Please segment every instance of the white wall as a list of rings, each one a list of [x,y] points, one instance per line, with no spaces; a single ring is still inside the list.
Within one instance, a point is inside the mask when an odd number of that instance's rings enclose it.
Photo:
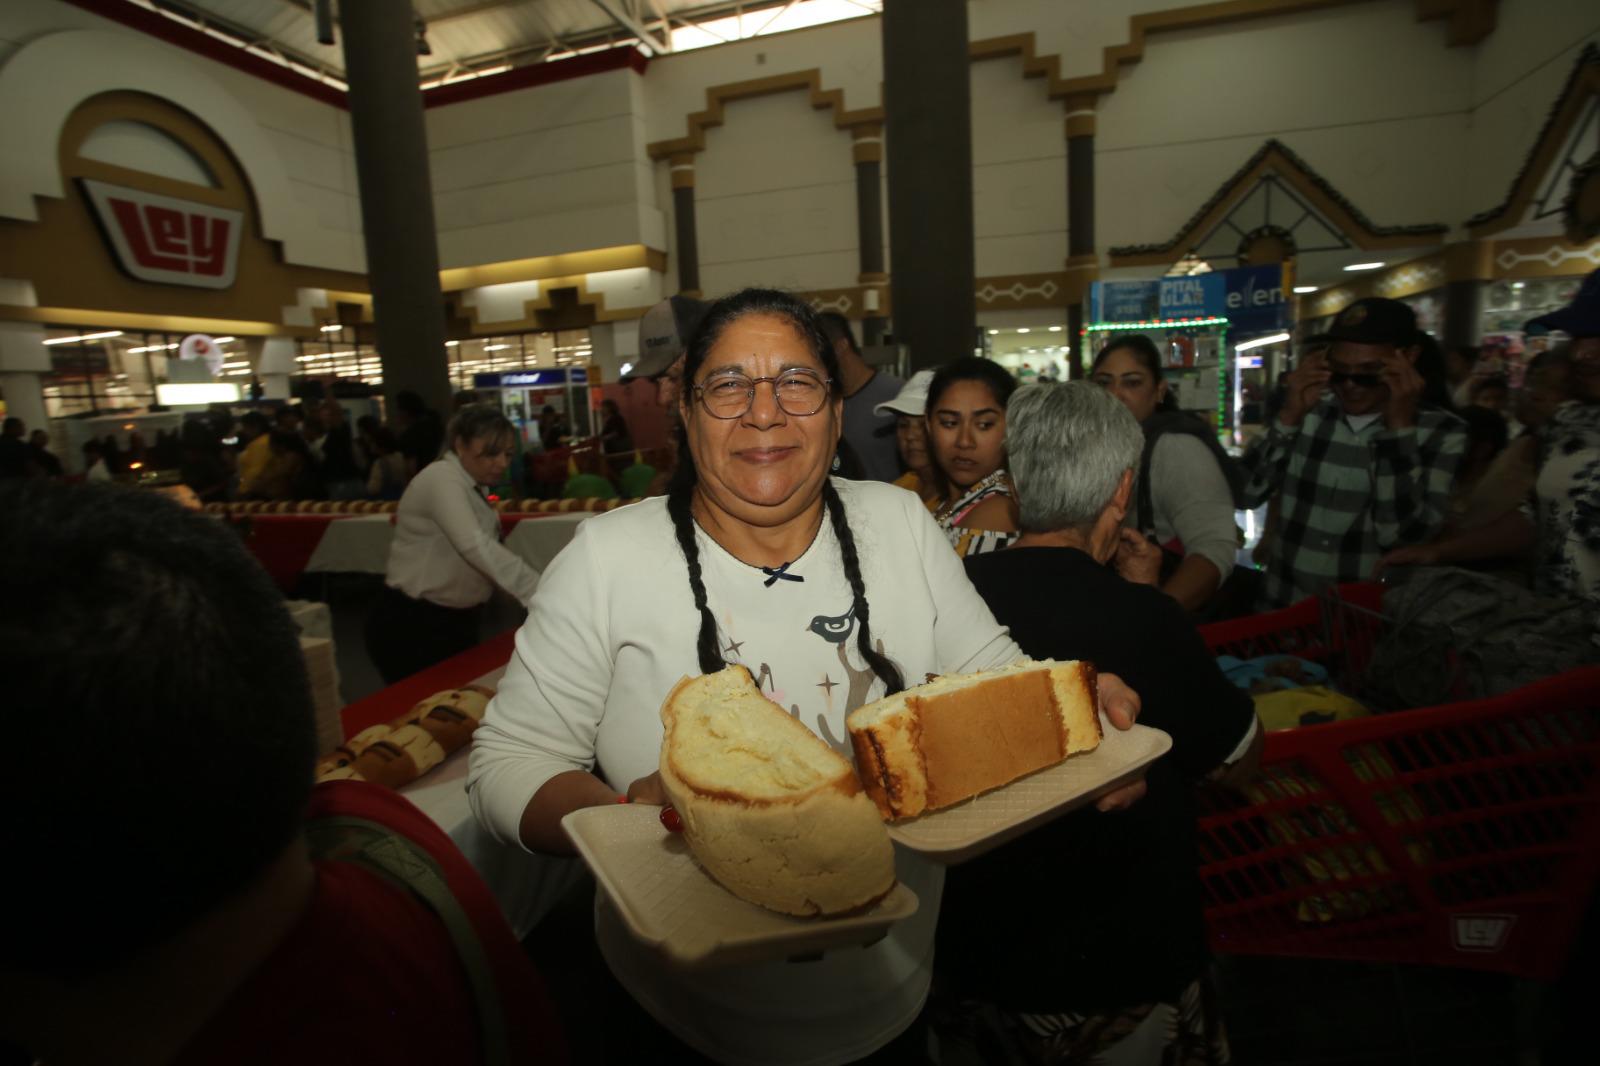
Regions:
[[[1472,162],[1464,195],[1471,215],[1501,204],[1585,44],[1600,42],[1600,8],[1588,0],[1516,0],[1501,3],[1496,31],[1476,49],[1471,97],[1472,109],[1467,145]]]
[[[1358,5],[1211,29],[1160,34],[1148,39],[1144,61],[1127,69],[1116,91],[1101,99],[1097,139],[1097,238],[1101,247],[1160,242],[1170,237],[1269,137],[1281,140],[1378,225],[1457,223],[1468,213],[1463,193],[1472,51],[1446,48],[1440,23],[1416,23],[1410,3]]]
[[[881,104],[882,58],[879,18],[870,17],[652,59],[645,75],[648,86],[646,129],[650,142],[686,136],[685,115],[706,109],[706,88],[819,67],[821,88],[842,90],[846,109],[859,110]]]
[[[659,224],[639,139],[636,74],[625,69],[429,109],[426,115],[441,266],[446,268],[658,240]]]
[[[1118,88],[1099,102],[1096,239],[1099,247],[1164,241],[1270,136],[1284,141],[1378,224],[1458,223],[1501,199],[1584,41],[1600,40],[1600,9],[1588,0],[1501,0],[1496,31],[1476,48],[1447,47],[1444,22],[1416,22],[1414,0],[1373,0],[1367,3],[1149,37],[1142,62],[1123,68]],[[816,68],[823,89],[842,91],[844,107],[855,111],[881,104],[881,22],[867,18],[659,58],[640,76],[626,69],[451,105],[426,111],[442,266],[454,267],[637,242],[675,254],[667,164],[648,159],[647,144],[686,135],[686,116],[704,108],[709,87]],[[713,295],[754,281],[812,289],[853,286],[859,271],[850,137],[801,90],[728,104],[725,125],[710,129],[695,162],[702,289]],[[284,173],[292,212],[306,223],[290,261],[360,270],[364,260],[349,116],[342,110],[114,24],[58,0],[8,0],[0,6],[0,65],[24,45],[56,30],[99,29],[159,51],[162,66],[193,72],[192,85],[214,86],[247,112]],[[1010,57],[972,66],[977,273],[987,276],[1060,270],[1067,252],[1063,109]],[[1127,41],[1129,15],[1177,6],[1185,0],[973,0],[968,9],[973,39],[1033,31],[1040,54],[1058,54],[1067,77],[1100,72],[1103,48]],[[675,288],[676,262],[668,261],[667,289]],[[0,153],[0,176],[15,163]]]
[[[706,150],[696,156],[696,213],[702,291],[712,297],[753,283],[807,290],[853,285],[859,271],[854,172],[850,134],[834,127],[830,113],[812,108],[803,92],[791,92],[728,104],[726,125],[707,131]]]
[[[976,272],[978,277],[1060,271],[1067,256],[1067,195],[1063,106],[1046,98],[1046,86],[1038,79],[1024,79],[1019,59],[1003,58],[974,63],[971,70],[972,138]]]

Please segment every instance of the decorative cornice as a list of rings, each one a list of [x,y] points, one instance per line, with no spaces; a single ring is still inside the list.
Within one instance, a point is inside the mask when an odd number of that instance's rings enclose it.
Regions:
[[[1449,227],[1443,224],[1381,226],[1374,223],[1300,157],[1276,139],[1267,140],[1242,167],[1223,184],[1168,241],[1159,244],[1113,247],[1109,252],[1113,266],[1163,264],[1177,259],[1208,232],[1232,206],[1251,190],[1263,174],[1272,169],[1323,212],[1326,220],[1363,249],[1403,247],[1418,244],[1441,243]]]
[[[699,152],[705,148],[705,130],[724,124],[726,105],[730,102],[793,91],[807,91],[812,107],[818,110],[832,109],[835,127],[847,130],[857,125],[884,122],[884,111],[880,106],[850,112],[845,106],[843,89],[822,89],[820,69],[810,69],[706,88],[707,108],[687,116],[688,134],[682,138],[653,142],[647,146],[648,156],[657,161],[678,154]]]
[[[1147,38],[1154,33],[1182,31],[1363,3],[1372,0],[1219,0],[1215,2],[1130,15],[1127,42],[1103,48],[1101,72],[1063,79],[1059,55],[1039,54],[1034,31],[969,42],[970,62],[1015,56],[1021,59],[1024,77],[1045,79],[1049,99],[1062,101],[1069,112],[1092,111],[1097,97],[1114,91],[1124,68],[1143,60]],[[647,145],[649,156],[657,161],[677,153],[701,152],[705,146],[705,130],[723,124],[726,103],[796,90],[807,91],[814,109],[832,108],[835,126],[841,130],[884,121],[882,106],[853,110],[846,109],[842,89],[822,89],[819,68],[805,70],[706,88],[707,108],[687,116],[687,135]],[[1449,44],[1474,44],[1493,30],[1498,0],[1416,0],[1418,20],[1450,18]],[[1067,136],[1093,134],[1093,115],[1068,124]]]
[[[1124,68],[1142,61],[1149,36],[1153,34],[1213,27],[1265,17],[1274,17],[1360,3],[1368,0],[1221,0],[1214,2],[1130,15],[1127,42],[1103,48],[1101,69],[1098,73],[1063,79],[1058,55],[1038,55],[1034,33],[1030,32],[972,42],[970,53],[973,60],[1015,56],[1021,59],[1025,76],[1046,79],[1048,98],[1073,104],[1073,98],[1091,98],[1113,92]],[[1416,0],[1416,16],[1419,21],[1448,17],[1447,42],[1452,45],[1476,44],[1493,30],[1498,0]]]
[[[1581,117],[1589,97],[1600,94],[1600,48],[1591,42],[1585,46],[1550,110],[1504,200],[1499,204],[1468,219],[1466,226],[1474,237],[1488,236],[1511,227],[1519,222],[1576,122]]]
[[[1600,236],[1600,151],[1577,168],[1573,175],[1568,193],[1563,203],[1562,212],[1565,235],[1573,242],[1586,242]]]

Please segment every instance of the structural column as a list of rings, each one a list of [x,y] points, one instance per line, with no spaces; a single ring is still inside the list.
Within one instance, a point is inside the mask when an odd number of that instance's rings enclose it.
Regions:
[[[1086,311],[1090,287],[1097,274],[1098,260],[1095,245],[1095,173],[1094,144],[1096,116],[1092,98],[1068,100],[1065,124],[1067,157],[1068,231],[1068,256],[1066,263],[1069,296],[1068,333],[1073,350],[1068,361],[1068,378],[1079,379],[1085,376],[1085,360],[1090,349],[1086,339],[1079,334],[1087,319]]]
[[[852,145],[856,176],[859,262],[858,283],[862,286],[863,300],[862,337],[865,345],[878,344],[888,323],[883,313],[883,289],[888,281],[884,259],[881,171],[883,153],[881,124],[871,123],[852,128]]]
[[[50,373],[53,368],[49,348],[44,345],[45,333],[42,327],[31,323],[0,322],[0,392],[4,395],[7,417],[20,418],[28,432],[49,428],[42,388],[42,375]]]
[[[1444,266],[1446,281],[1443,296],[1443,316],[1440,342],[1447,349],[1479,344],[1481,337],[1481,316],[1484,287],[1493,276],[1492,243],[1486,240],[1463,242],[1447,246],[1444,251]]]
[[[967,0],[885,0],[882,16],[892,295],[895,339],[909,347],[911,370],[938,365],[976,348],[975,267]]]
[[[428,156],[417,68],[416,30],[411,5],[384,0],[341,0],[339,9],[369,277],[373,295],[378,349],[383,367],[385,394],[391,401],[400,390],[414,390],[434,410],[449,412],[451,397],[444,347],[445,312],[441,289]]]
[[[669,157],[675,223],[678,287],[680,294],[696,297],[701,296],[699,272],[695,207],[695,178],[693,154],[683,153]]]

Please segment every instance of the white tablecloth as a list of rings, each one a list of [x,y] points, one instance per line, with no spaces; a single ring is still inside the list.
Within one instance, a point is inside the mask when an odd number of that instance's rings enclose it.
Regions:
[[[385,574],[394,528],[389,514],[352,516],[331,521],[306,564],[306,573],[327,572]],[[588,512],[549,515],[517,521],[503,543],[540,574],[572,537],[578,524],[594,515]]]
[[[518,938],[525,937],[569,887],[588,876],[582,860],[531,854],[518,847],[498,843],[480,825],[471,812],[465,790],[469,748],[454,752],[442,765],[399,791],[444,829],[494,893]],[[503,667],[475,680],[475,684],[497,686]]]
[[[306,572],[347,572],[385,574],[389,549],[393,536],[392,515],[381,514],[353,516],[330,521],[306,565]]]

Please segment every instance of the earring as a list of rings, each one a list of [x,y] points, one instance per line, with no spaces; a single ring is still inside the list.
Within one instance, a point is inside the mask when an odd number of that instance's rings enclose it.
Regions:
[[[831,473],[838,473],[841,468],[841,460],[837,452],[832,459],[831,468]]]

